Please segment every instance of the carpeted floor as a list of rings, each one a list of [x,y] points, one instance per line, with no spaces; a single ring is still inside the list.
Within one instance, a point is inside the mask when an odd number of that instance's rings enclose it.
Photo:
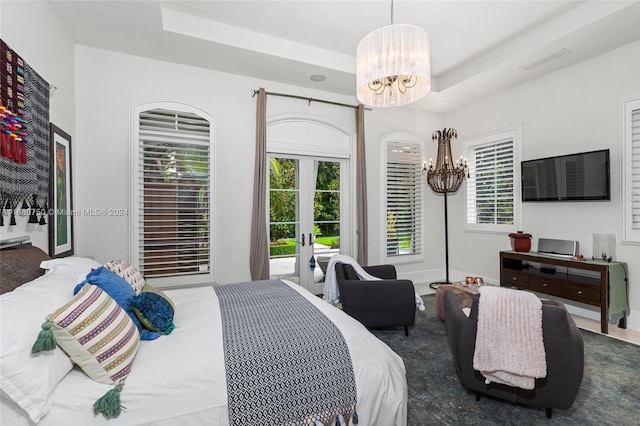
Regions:
[[[478,403],[474,395],[462,389],[455,371],[443,324],[436,315],[434,295],[423,296],[426,308],[424,312],[418,312],[415,326],[410,329],[409,337],[405,337],[403,329],[387,330],[373,330],[374,334],[388,345],[403,358],[407,372],[408,390],[408,426],[442,425],[640,425],[640,346],[581,329],[585,346],[585,368],[583,381],[576,400],[569,410],[554,410],[552,419],[546,418],[544,409],[523,407],[483,396]]]

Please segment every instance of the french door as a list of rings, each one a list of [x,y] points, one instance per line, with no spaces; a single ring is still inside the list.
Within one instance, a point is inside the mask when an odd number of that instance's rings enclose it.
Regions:
[[[269,164],[269,216],[270,272],[271,276],[296,282],[315,294],[322,294],[327,263],[332,255],[339,253],[344,247],[347,240],[347,210],[345,204],[347,186],[347,159],[341,159],[294,155],[270,154],[268,158]]]

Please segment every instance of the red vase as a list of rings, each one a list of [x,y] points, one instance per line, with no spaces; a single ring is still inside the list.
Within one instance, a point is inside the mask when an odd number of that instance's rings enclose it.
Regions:
[[[508,235],[511,239],[512,245],[513,250],[517,252],[529,252],[531,248],[531,241],[532,235],[519,231],[516,233],[512,233]]]

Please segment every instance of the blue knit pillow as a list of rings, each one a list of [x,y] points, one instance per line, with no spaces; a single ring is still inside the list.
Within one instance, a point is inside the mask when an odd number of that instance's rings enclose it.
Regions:
[[[169,297],[161,291],[145,283],[140,294],[131,300],[131,309],[142,324],[144,328],[155,332],[159,332],[166,335],[171,333],[175,326],[173,322],[175,307],[173,303]]]

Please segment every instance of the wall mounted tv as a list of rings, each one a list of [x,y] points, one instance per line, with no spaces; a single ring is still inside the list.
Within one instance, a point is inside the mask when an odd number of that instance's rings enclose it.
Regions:
[[[523,161],[521,162],[522,201],[572,201],[595,200],[610,200],[610,176],[609,149]]]

